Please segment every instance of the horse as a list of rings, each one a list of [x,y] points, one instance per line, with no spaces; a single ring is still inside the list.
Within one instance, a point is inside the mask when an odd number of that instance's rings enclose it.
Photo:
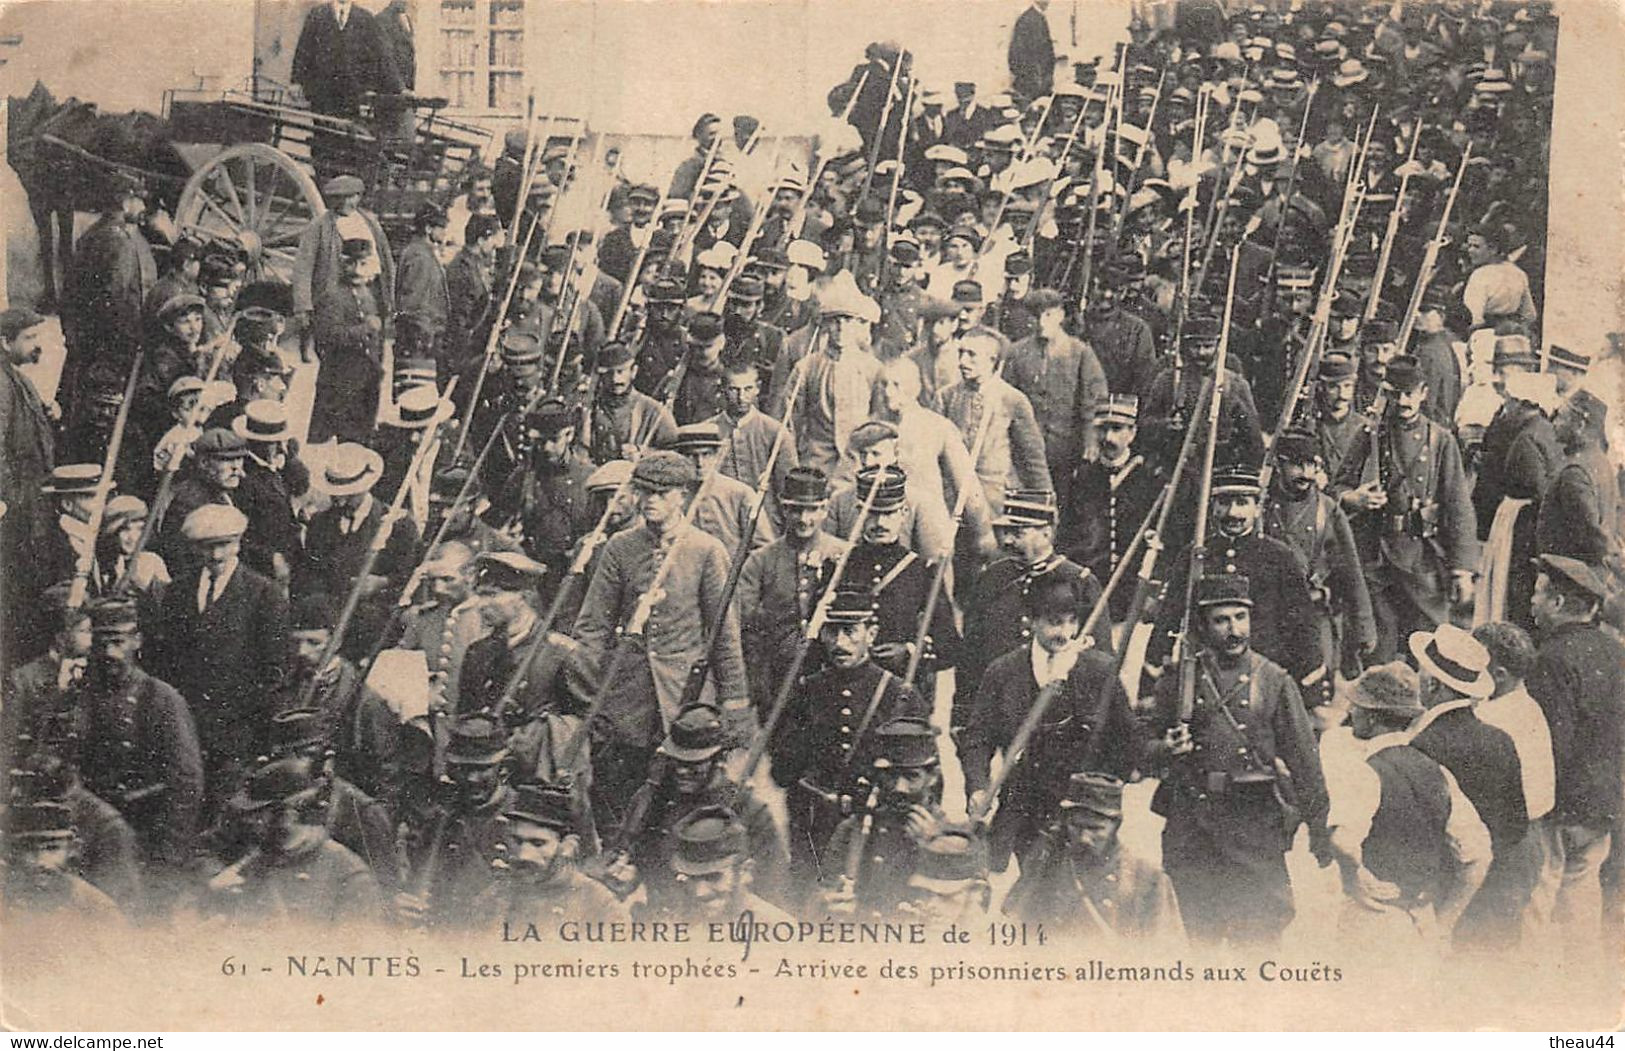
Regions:
[[[191,168],[172,140],[168,123],[156,115],[139,111],[111,114],[101,113],[95,104],[71,97],[61,102],[38,80],[27,97],[11,97],[7,148],[9,161],[24,190],[38,235],[42,286],[41,310],[55,311],[60,287],[58,275],[71,265],[75,212],[100,212],[105,204],[109,174],[120,171],[141,175],[148,184],[153,208],[173,215]]]

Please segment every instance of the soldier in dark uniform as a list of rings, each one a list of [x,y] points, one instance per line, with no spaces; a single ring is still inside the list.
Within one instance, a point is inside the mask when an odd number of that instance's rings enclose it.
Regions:
[[[986,810],[994,752],[1003,752],[1006,766],[1015,765],[1003,787],[990,830],[992,867],[1003,872],[1013,851],[1025,865],[1066,790],[1068,776],[1080,768],[1129,777],[1142,751],[1137,725],[1111,655],[1078,640],[1084,618],[1082,598],[1089,580],[1054,571],[1037,576],[1023,597],[1023,618],[1033,625],[1031,643],[1009,649],[988,667],[970,710],[954,731],[971,812]],[[1047,689],[1052,695],[1032,737],[1020,755],[1010,754],[1016,734]]]
[[[1279,437],[1276,449],[1278,468],[1263,516],[1263,534],[1286,543],[1297,556],[1308,583],[1323,663],[1330,670],[1342,669],[1348,678],[1358,674],[1361,662],[1375,650],[1377,637],[1369,596],[1350,525],[1338,503],[1315,484],[1321,467],[1315,434],[1305,430],[1288,430]],[[1321,681],[1330,689],[1331,675]]]
[[[680,710],[651,764],[648,776],[628,806],[628,815],[607,849],[623,853],[633,870],[624,869],[621,858],[613,858],[608,872],[629,890],[641,882],[650,903],[658,909],[670,903],[676,891],[678,873],[672,862],[680,846],[676,830],[689,816],[707,807],[724,807],[737,816],[746,831],[745,856],[753,863],[757,886],[763,895],[773,901],[783,901],[790,864],[782,835],[767,805],[757,798],[749,786],[735,783],[723,765],[727,739],[718,709],[709,704],[693,703]]]
[[[1076,464],[1068,502],[1060,509],[1055,546],[1069,559],[1090,571],[1097,581],[1108,581],[1140,529],[1165,483],[1143,454],[1132,451],[1137,432],[1139,398],[1132,394],[1110,394],[1095,410],[1095,429],[1101,449],[1097,458]],[[1115,622],[1127,615],[1130,588],[1116,590],[1110,600],[1111,617]]]
[[[1402,355],[1387,367],[1390,404],[1372,442],[1356,444],[1331,488],[1348,511],[1371,595],[1378,631],[1377,661],[1393,659],[1400,639],[1419,629],[1431,629],[1448,620],[1451,604],[1465,602],[1471,593],[1477,556],[1476,521],[1455,437],[1420,413],[1428,392],[1416,359]]]
[[[938,833],[946,818],[937,802],[941,785],[940,760],[933,727],[923,718],[901,717],[882,725],[876,733],[869,776],[871,787],[867,799],[841,822],[827,847],[822,902],[829,913],[884,917],[892,915],[908,895],[907,882],[916,871],[921,847]]]
[[[873,598],[865,583],[849,577],[848,587],[838,587],[818,637],[829,667],[802,680],[792,692],[769,746],[774,781],[785,789],[790,828],[791,869],[797,902],[840,864],[825,848],[841,821],[861,802],[875,731],[895,717],[930,715],[930,702],[870,658],[879,627]]]
[[[591,403],[583,407],[584,421],[579,431],[579,444],[588,450],[592,463],[601,465],[614,460],[635,460],[644,446],[667,447],[676,440],[677,424],[668,408],[635,385],[635,378],[643,375],[641,365],[635,364],[631,348],[624,343],[610,342],[600,349]]]
[[[1318,705],[1328,695],[1330,672],[1323,659],[1308,582],[1300,559],[1287,544],[1263,534],[1259,527],[1260,484],[1257,470],[1242,465],[1215,469],[1212,487],[1212,511],[1214,526],[1196,571],[1205,576],[1240,574],[1249,580],[1254,608],[1249,636],[1254,650],[1285,668],[1302,691],[1311,691]],[[1147,665],[1155,669],[1171,652],[1184,612],[1181,607],[1193,561],[1188,547],[1177,559],[1169,576],[1167,595],[1174,597],[1162,607],[1147,655]]]
[[[949,725],[958,728],[973,706],[983,673],[995,660],[1014,649],[1026,647],[1033,639],[1033,625],[1027,602],[1029,591],[1039,579],[1065,579],[1077,582],[1078,605],[1074,611],[1080,625],[1101,596],[1102,586],[1090,571],[1054,551],[1056,509],[1053,493],[1006,489],[1003,512],[992,523],[1006,556],[991,564],[965,589],[963,647],[957,667],[954,712]],[[1111,646],[1109,629],[1096,626],[1093,645],[1109,651]]]
[[[525,419],[522,443],[526,454],[497,494],[490,513],[505,532],[519,531],[525,550],[549,568],[553,580],[562,578],[573,542],[592,527],[590,503],[583,487],[594,466],[575,440],[576,412],[561,398],[547,398]]]
[[[676,874],[675,891],[664,914],[696,921],[708,921],[714,925],[739,921],[742,916],[757,922],[776,924],[792,920],[788,914],[754,892],[758,861],[751,855],[748,828],[732,810],[723,806],[705,806],[689,814],[673,831],[675,845],[672,866]]]
[[[1187,319],[1177,360],[1160,371],[1140,409],[1140,436],[1144,454],[1166,474],[1172,471],[1185,430],[1197,414],[1206,412],[1201,390],[1212,375],[1222,327],[1218,318],[1195,315]],[[1215,463],[1260,463],[1264,452],[1259,418],[1247,380],[1227,362],[1220,407]],[[1189,525],[1183,507],[1192,501],[1188,495],[1182,502],[1175,493],[1175,535],[1188,536]],[[1193,492],[1197,464],[1193,461],[1185,478],[1176,480],[1181,492]]]
[[[1147,397],[1160,368],[1151,326],[1139,316],[1126,309],[1126,303],[1141,275],[1136,267],[1137,257],[1124,261],[1115,261],[1102,268],[1102,279],[1088,301],[1080,326],[1080,338],[1085,339],[1093,349],[1106,377],[1109,391],[1114,395],[1131,395],[1141,399]]]
[[[441,543],[462,543],[473,555],[488,551],[518,551],[522,547],[512,536],[492,526],[484,517],[490,511],[490,503],[477,477],[470,483],[468,466],[454,465],[435,472],[430,486],[428,515],[422,535],[431,538],[439,537]]]
[[[1362,441],[1369,442],[1376,422],[1355,408],[1356,364],[1350,356],[1328,353],[1321,360],[1315,393],[1314,422],[1320,457],[1326,479],[1334,481],[1341,476],[1343,463],[1357,444]]]
[[[760,278],[745,274],[737,278],[728,288],[726,310],[723,321],[725,343],[723,355],[729,364],[749,361],[768,374],[781,355],[785,332],[761,320],[764,285]]]
[[[1621,514],[1618,475],[1607,454],[1606,427],[1607,405],[1592,392],[1582,389],[1572,393],[1557,414],[1555,437],[1562,443],[1565,460],[1550,481],[1542,499],[1536,527],[1535,548],[1539,554],[1563,555],[1595,563],[1619,557],[1621,549]]]
[[[722,388],[724,373],[722,356],[726,340],[721,316],[709,310],[692,315],[687,326],[687,354],[666,378],[655,394],[670,410],[678,425],[700,422],[713,416],[723,409]]]
[[[874,661],[897,676],[904,674],[916,644],[923,645],[916,681],[923,695],[933,696],[935,670],[954,666],[960,657],[961,640],[954,623],[952,596],[942,587],[929,624],[919,640],[921,622],[937,564],[921,558],[901,543],[901,530],[906,502],[906,474],[898,467],[878,467],[857,472],[857,498],[861,507],[871,488],[876,490],[858,543],[850,555],[844,579],[870,587],[876,598],[879,626],[873,649]]]
[[[921,321],[929,296],[921,286],[919,280],[922,258],[919,244],[908,234],[900,234],[893,238],[889,251],[888,287],[881,292],[879,298],[882,315],[874,340],[876,354],[884,360],[913,353],[923,339]]]
[[[228,806],[247,829],[251,850],[209,880],[205,910],[260,923],[288,923],[324,927],[385,922],[387,914],[379,883],[366,862],[330,837],[321,817],[322,784],[315,760],[287,757],[269,762],[253,774]]]
[[[476,449],[489,440],[493,429],[501,428],[481,469],[481,480],[490,492],[498,491],[523,459],[522,413],[544,381],[542,375],[542,343],[539,335],[517,324],[502,333],[498,343],[499,369],[494,364],[473,411],[469,427],[469,441]],[[472,397],[471,388],[463,397]]]
[[[646,323],[636,349],[636,389],[646,394],[654,395],[685,353],[687,341],[683,315],[684,289],[680,282],[667,278],[658,278],[646,288]]]
[[[75,763],[82,772],[86,788],[117,808],[136,834],[160,908],[163,895],[159,883],[174,878],[189,859],[204,792],[203,760],[192,715],[183,697],[170,685],[145,673],[135,662],[143,641],[135,603],[110,597],[91,603],[92,647],[84,678],[64,696],[65,728],[77,734]]]
[[[1019,920],[1041,922],[1069,935],[1098,943],[1121,939],[1175,939],[1183,936],[1179,908],[1170,878],[1121,841],[1123,781],[1104,773],[1074,773],[1044,838],[1044,850],[1023,871],[1003,904],[1004,913]]]
[[[416,808],[409,808],[397,841],[403,889],[395,898],[396,913],[405,925],[450,928],[466,927],[480,920],[476,903],[492,884],[495,871],[492,863],[507,853],[506,826],[501,817],[512,805],[513,793],[506,783],[504,763],[508,756],[506,732],[490,718],[479,715],[461,718],[452,728],[445,756],[450,783]]]
[[[505,924],[521,931],[529,923],[565,920],[625,920],[627,910],[603,884],[583,874],[577,862],[581,848],[571,789],[543,781],[517,785],[503,815],[507,832],[505,857],[495,863],[496,880],[475,901],[473,908],[487,926]]]
[[[1218,572],[1199,581],[1193,613],[1200,645],[1194,656],[1195,692],[1192,710],[1185,711],[1179,674],[1169,674],[1158,684],[1151,730],[1157,738],[1149,758],[1168,762],[1168,770],[1153,799],[1152,810],[1166,819],[1162,837],[1163,869],[1173,881],[1187,933],[1201,943],[1273,944],[1294,916],[1293,894],[1284,858],[1299,817],[1314,828],[1323,823],[1327,802],[1313,731],[1295,682],[1280,666],[1254,652],[1250,644],[1250,615],[1254,607],[1245,575]]]

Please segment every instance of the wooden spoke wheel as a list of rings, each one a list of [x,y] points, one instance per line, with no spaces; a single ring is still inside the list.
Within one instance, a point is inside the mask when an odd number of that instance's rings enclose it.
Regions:
[[[182,192],[177,209],[177,221],[182,230],[207,240],[214,239],[241,246],[248,256],[250,280],[274,279],[291,283],[298,240],[308,225],[327,210],[313,178],[288,155],[264,143],[245,143],[227,147],[197,169]]]

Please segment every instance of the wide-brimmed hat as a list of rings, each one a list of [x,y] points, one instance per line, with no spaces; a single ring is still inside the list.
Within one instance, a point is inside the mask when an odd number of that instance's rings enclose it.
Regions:
[[[672,722],[668,733],[659,750],[677,762],[694,763],[714,758],[721,752],[725,743],[725,733],[719,710],[712,705],[697,703],[686,705]]]
[[[268,399],[260,399],[247,403],[242,414],[232,420],[232,430],[239,437],[248,442],[284,442],[294,436],[289,424],[286,407],[280,402]]]
[[[1416,672],[1401,660],[1367,668],[1349,688],[1349,704],[1370,710],[1412,715],[1419,715],[1425,710],[1420,699]]]
[[[1494,689],[1494,680],[1489,671],[1490,655],[1483,645],[1469,633],[1449,623],[1443,623],[1434,631],[1418,631],[1411,634],[1408,645],[1418,667],[1463,696],[1480,699],[1490,696]]]
[[[350,496],[369,492],[382,476],[385,464],[380,454],[358,443],[341,443],[335,448],[322,466],[322,470],[311,478],[312,487],[330,496]]]

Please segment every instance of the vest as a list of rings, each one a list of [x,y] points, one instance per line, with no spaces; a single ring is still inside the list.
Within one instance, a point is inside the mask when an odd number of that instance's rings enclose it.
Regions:
[[[1362,863],[1374,876],[1398,886],[1409,901],[1432,900],[1446,871],[1446,826],[1452,810],[1447,782],[1440,766],[1417,749],[1404,744],[1383,748],[1367,760],[1381,780],[1380,803],[1362,848]]]

